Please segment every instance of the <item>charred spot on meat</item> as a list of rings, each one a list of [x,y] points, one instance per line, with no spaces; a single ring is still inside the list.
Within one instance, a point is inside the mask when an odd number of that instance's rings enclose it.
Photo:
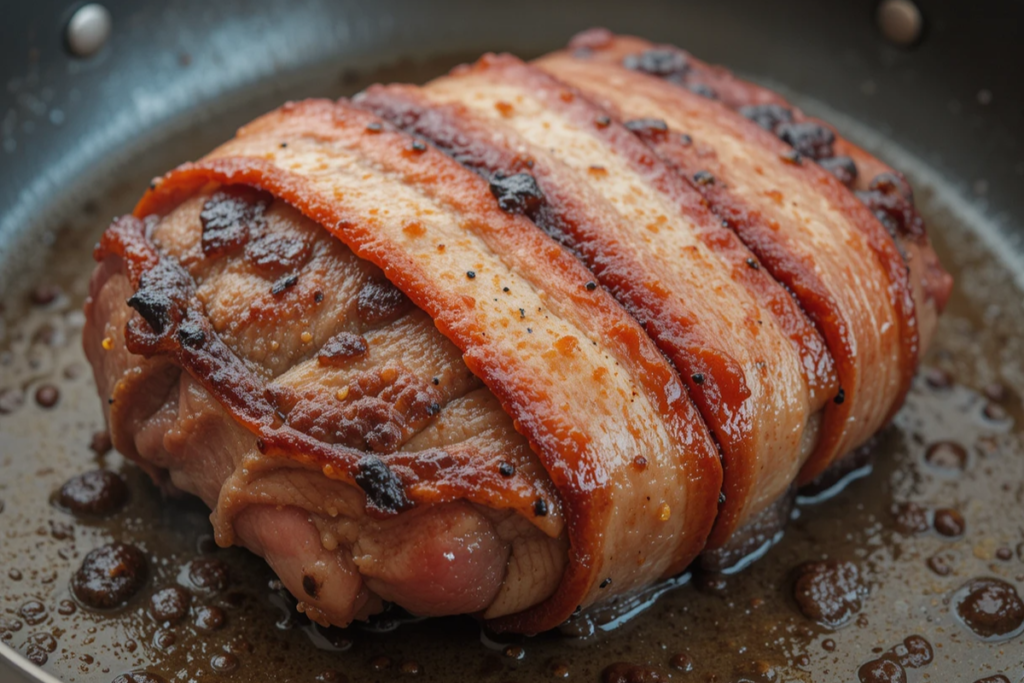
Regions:
[[[749,105],[740,107],[738,111],[741,115],[768,131],[774,133],[779,126],[784,123],[788,123],[793,121],[793,111],[778,104],[770,103],[772,104]]]
[[[197,349],[203,346],[206,339],[206,334],[202,327],[194,322],[187,321],[179,326],[177,335],[180,342],[183,346],[192,349]]]
[[[371,327],[392,321],[412,308],[412,304],[404,293],[386,279],[368,281],[361,289],[357,296],[357,307],[359,319],[366,325]]]
[[[819,160],[819,164],[826,170],[833,174],[838,180],[849,187],[853,185],[857,179],[858,175],[858,171],[855,162],[849,156],[836,156]]]
[[[856,192],[857,197],[866,205],[893,236],[920,239],[926,234],[923,220],[914,206],[912,192],[904,179],[892,173],[883,173],[871,180],[868,190]]]
[[[354,359],[364,355],[370,350],[366,339],[360,335],[343,331],[330,338],[321,348],[318,353],[317,358],[320,365],[339,367]]]
[[[245,256],[247,260],[267,275],[272,276],[301,268],[308,261],[312,254],[312,249],[307,240],[291,235],[283,235],[269,230],[265,230],[245,246]]]
[[[355,481],[366,494],[368,505],[383,514],[394,514],[409,508],[412,504],[407,497],[402,483],[381,459],[374,455],[366,455],[357,463],[357,471],[354,477]]]
[[[664,140],[668,134],[668,127],[665,121],[661,119],[652,118],[631,119],[623,123],[627,128],[639,136],[643,139],[654,142]]]
[[[700,96],[708,99],[717,100],[718,98],[718,92],[708,85],[701,83],[690,83],[685,86],[689,91]],[[675,76],[669,76],[670,80]]]
[[[813,121],[804,121],[800,122],[784,122],[779,124],[775,130],[776,135],[802,155],[811,159],[820,160],[834,156],[833,146],[835,142],[835,134],[828,128]]]
[[[533,175],[526,173],[519,173],[508,175],[497,173],[490,179],[490,188],[491,192],[498,202],[499,207],[505,212],[529,215],[540,207],[544,196]]]
[[[144,275],[140,289],[128,299],[127,304],[138,312],[151,328],[155,334],[161,335],[170,321],[168,317],[173,304],[170,298],[164,293],[146,287],[146,276]]]
[[[623,60],[623,65],[628,69],[662,77],[685,74],[689,67],[686,55],[681,51],[671,48],[656,48],[641,53],[626,56]]]
[[[274,283],[271,289],[271,294],[274,296],[279,296],[296,285],[299,279],[297,275],[293,274],[281,278]]]
[[[270,196],[246,186],[228,186],[219,190],[204,204],[200,217],[203,226],[201,244],[204,255],[214,257],[230,252],[245,245],[253,233],[260,231],[265,222],[264,214],[271,201]]]

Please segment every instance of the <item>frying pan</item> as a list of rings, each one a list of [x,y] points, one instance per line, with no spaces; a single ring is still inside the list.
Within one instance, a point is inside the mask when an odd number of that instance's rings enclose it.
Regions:
[[[6,3],[0,41],[0,301],[16,300],[39,269],[48,267],[52,246],[75,229],[74,214],[96,197],[120,196],[115,208],[125,212],[153,176],[216,145],[247,120],[289,98],[348,93],[364,85],[363,76],[403,62],[426,76],[485,51],[510,50],[527,57],[561,46],[576,31],[596,25],[680,45],[702,58],[782,90],[812,97],[801,101],[814,114],[818,101],[893,140],[925,162],[1001,228],[989,236],[1007,262],[1017,263],[1024,245],[1024,48],[1018,34],[1024,24],[1024,2],[1005,0],[919,0],[901,9],[919,12],[920,26],[907,47],[892,43],[897,26],[880,25],[876,0],[823,1],[817,0],[631,0],[622,3],[587,0],[484,2],[477,0],[179,0],[175,1],[105,0],[113,24],[109,37],[89,56],[74,55],[75,38],[66,32],[80,5],[59,0]],[[7,681],[54,681],[4,646],[0,648],[0,679]]]

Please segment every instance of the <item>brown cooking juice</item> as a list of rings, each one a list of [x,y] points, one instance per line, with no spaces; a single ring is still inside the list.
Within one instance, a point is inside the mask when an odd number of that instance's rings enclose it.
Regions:
[[[1024,390],[1024,298],[1009,249],[999,249],[999,233],[929,169],[907,157],[890,159],[907,171],[943,262],[956,278],[954,294],[903,410],[870,448],[874,464],[857,470],[836,495],[801,497],[782,540],[751,566],[731,575],[696,572],[650,592],[660,598],[622,608],[618,619],[582,618],[560,631],[532,638],[489,635],[470,617],[419,620],[393,612],[347,629],[324,629],[308,623],[263,561],[243,550],[216,548],[204,505],[191,498],[166,500],[136,467],[109,449],[92,377],[79,343],[93,244],[112,214],[127,211],[149,176],[125,173],[126,183],[79,208],[60,236],[46,272],[25,280],[23,291],[5,294],[0,346],[0,639],[61,680],[107,683],[128,672],[145,671],[160,677],[119,680],[347,681],[434,680],[720,681],[1024,681],[1024,457],[1021,395]],[[132,596],[124,607],[107,610],[88,607],[72,594],[71,583],[86,581],[110,559],[89,552],[115,541],[138,550],[119,589]],[[380,80],[421,80],[433,66],[413,73],[374,75]],[[862,143],[873,139],[850,122],[842,128]]]

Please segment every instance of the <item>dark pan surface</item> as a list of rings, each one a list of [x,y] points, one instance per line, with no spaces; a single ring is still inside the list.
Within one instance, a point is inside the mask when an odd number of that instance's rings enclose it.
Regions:
[[[1024,303],[1019,242],[1023,217],[1022,90],[1015,81],[1009,34],[1015,8],[981,3],[964,17],[942,3],[922,3],[929,28],[924,43],[911,53],[886,47],[873,27],[871,3],[520,3],[497,5],[453,1],[440,3],[233,3],[109,4],[115,15],[114,41],[92,62],[73,62],[63,54],[59,38],[66,7],[55,2],[13,23],[32,28],[0,43],[9,80],[0,100],[8,108],[0,154],[0,288],[5,309],[0,347],[0,392],[19,407],[0,415],[0,638],[64,680],[105,682],[140,667],[178,681],[210,676],[230,653],[238,667],[217,677],[241,681],[292,680],[383,680],[598,680],[604,667],[619,660],[653,666],[681,681],[857,680],[857,668],[917,633],[933,645],[934,662],[909,671],[909,680],[975,680],[1001,672],[1013,683],[1024,681],[1024,639],[984,644],[959,622],[948,600],[973,576],[999,576],[1024,592],[1024,367]],[[372,80],[422,80],[486,49],[510,49],[527,56],[559,45],[574,31],[594,23],[671,41],[795,94],[804,105],[910,174],[943,259],[958,278],[957,290],[925,367],[949,372],[954,386],[936,389],[922,375],[896,425],[881,435],[874,470],[828,502],[801,506],[783,541],[748,570],[730,577],[699,575],[615,631],[582,638],[551,634],[532,639],[492,639],[466,618],[324,631],[305,625],[261,561],[240,550],[214,550],[204,507],[191,500],[161,502],[154,488],[116,453],[98,457],[88,446],[101,424],[99,405],[77,340],[92,244],[112,215],[128,210],[150,177],[230,136],[236,126],[289,97],[351,94]],[[68,607],[68,579],[89,550],[114,538],[139,544],[152,558],[149,583],[123,612],[108,616]],[[803,562],[825,558],[854,561],[868,590],[857,618],[834,633],[803,617],[793,596],[793,569]],[[230,571],[227,589],[198,596],[194,605],[223,608],[227,624],[209,634],[198,631],[193,614],[174,627],[155,623],[146,611],[150,594],[166,585],[189,582],[188,563],[200,556],[223,561]],[[69,477],[101,464],[124,474],[132,491],[128,508],[106,522],[79,521],[50,504],[51,495]],[[900,531],[894,504],[960,510],[968,524],[962,538]],[[968,451],[966,470],[957,476],[925,464],[928,445],[953,439]],[[49,305],[31,305],[31,292],[56,283],[63,293]],[[59,389],[59,403],[44,409],[34,395],[45,384]],[[690,674],[671,666],[680,653],[693,660]],[[952,569],[943,577],[928,564],[936,556]],[[46,607],[41,620],[31,617],[33,599]]]

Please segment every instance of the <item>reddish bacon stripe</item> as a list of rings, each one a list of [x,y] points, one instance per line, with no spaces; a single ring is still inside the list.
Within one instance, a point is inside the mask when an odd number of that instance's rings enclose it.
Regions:
[[[477,102],[474,89],[490,83],[509,90],[511,100],[520,95],[536,99],[542,107],[601,140],[611,158],[620,159],[643,182],[665,197],[695,236],[714,255],[711,262],[681,258],[680,268],[713,268],[748,290],[763,311],[790,339],[811,392],[811,410],[816,410],[834,395],[836,386],[831,361],[823,342],[789,295],[763,270],[750,266],[754,256],[708,212],[701,195],[661,165],[629,130],[549,76],[511,56],[488,56],[472,67],[461,68],[420,91],[408,86],[374,87],[359,97],[359,104],[434,142],[457,160],[488,177],[518,173],[531,173],[544,195],[527,213],[536,223],[578,252],[602,282],[645,324],[645,328],[679,367],[704,417],[722,445],[726,475],[725,498],[710,544],[724,543],[735,527],[775,498],[788,484],[789,460],[802,457],[796,444],[789,448],[793,428],[784,416],[779,422],[786,425],[774,438],[764,436],[764,418],[755,411],[781,408],[776,415],[790,409],[780,397],[751,399],[745,369],[731,356],[730,345],[759,333],[745,328],[734,289],[716,289],[720,304],[715,314],[730,321],[731,339],[715,338],[704,308],[693,305],[706,299],[709,291],[691,291],[665,272],[666,262],[656,267],[643,254],[644,233],[622,224],[624,217],[600,208],[603,203],[586,182],[537,145],[502,125],[501,119],[513,119],[520,103],[498,101],[488,120],[461,103]],[[780,377],[785,374],[778,357],[763,358]],[[794,414],[798,438],[804,422]]]
[[[651,144],[664,159],[688,176],[707,168],[724,182],[696,186],[717,213],[723,217],[779,281],[794,293],[826,338],[837,365],[843,390],[842,403],[828,408],[821,441],[801,475],[802,482],[811,480],[836,458],[854,448],[887,421],[901,405],[916,366],[919,345],[914,304],[907,268],[893,241],[870,212],[837,180],[814,163],[785,163],[788,146],[764,130],[713,101],[661,79],[627,70],[618,64],[620,51],[614,43],[581,59],[562,52],[541,59],[540,65],[628,116],[651,116],[666,119],[675,133],[694,133],[692,145],[681,144],[677,134]],[[877,303],[852,295],[858,285],[843,273],[844,263],[852,263],[854,243],[862,243],[871,253],[863,255],[870,279],[888,283],[885,302],[895,311],[899,325],[897,356],[889,356],[887,341],[869,342],[879,332],[864,326],[879,311]],[[831,226],[837,236],[853,229],[860,237],[842,249],[836,246],[830,262],[813,236],[795,229],[807,214]],[[782,205],[783,193],[737,194],[736,190],[768,172],[771,178],[792,178],[787,202],[799,200],[799,211]],[[715,148],[731,149],[738,145],[748,151],[745,159],[732,153],[727,164],[717,159]],[[823,200],[831,213],[818,213],[817,204]]]
[[[849,156],[855,163],[859,172],[852,188],[863,191],[868,190],[873,179],[882,175],[890,175],[902,179],[901,173],[843,137],[828,123],[808,116],[775,92],[738,78],[725,68],[704,62],[673,46],[655,45],[646,40],[630,36],[615,35],[605,29],[592,29],[577,35],[569,45],[576,55],[599,61],[620,63],[630,55],[638,55],[653,48],[673,51],[683,56],[688,67],[676,80],[689,87],[708,88],[721,103],[735,110],[748,105],[775,104],[791,110],[794,122],[813,122],[830,130],[835,134],[834,150],[836,156]],[[904,207],[916,227],[895,237],[911,270],[910,280],[914,288],[914,299],[922,353],[934,331],[938,316],[945,307],[952,288],[952,278],[942,267],[910,199]]]
[[[526,220],[499,211],[484,181],[441,154],[402,134],[380,129],[376,118],[344,103],[309,101],[284,107],[243,128],[238,137],[197,164],[187,164],[167,176],[135,207],[138,217],[163,212],[208,182],[247,184],[273,193],[331,231],[359,256],[380,266],[392,282],[433,318],[439,329],[464,351],[466,363],[496,395],[543,462],[561,496],[569,526],[570,564],[555,595],[543,604],[495,622],[495,628],[532,632],[552,627],[597,598],[597,583],[614,576],[610,591],[629,591],[686,565],[701,548],[713,521],[722,476],[715,449],[677,377],[643,332],[607,294],[585,287],[592,275]],[[531,303],[513,317],[487,299],[503,281],[510,283],[509,301]],[[448,259],[463,258],[458,271],[447,270]],[[534,316],[536,328],[527,328],[526,315]]]

